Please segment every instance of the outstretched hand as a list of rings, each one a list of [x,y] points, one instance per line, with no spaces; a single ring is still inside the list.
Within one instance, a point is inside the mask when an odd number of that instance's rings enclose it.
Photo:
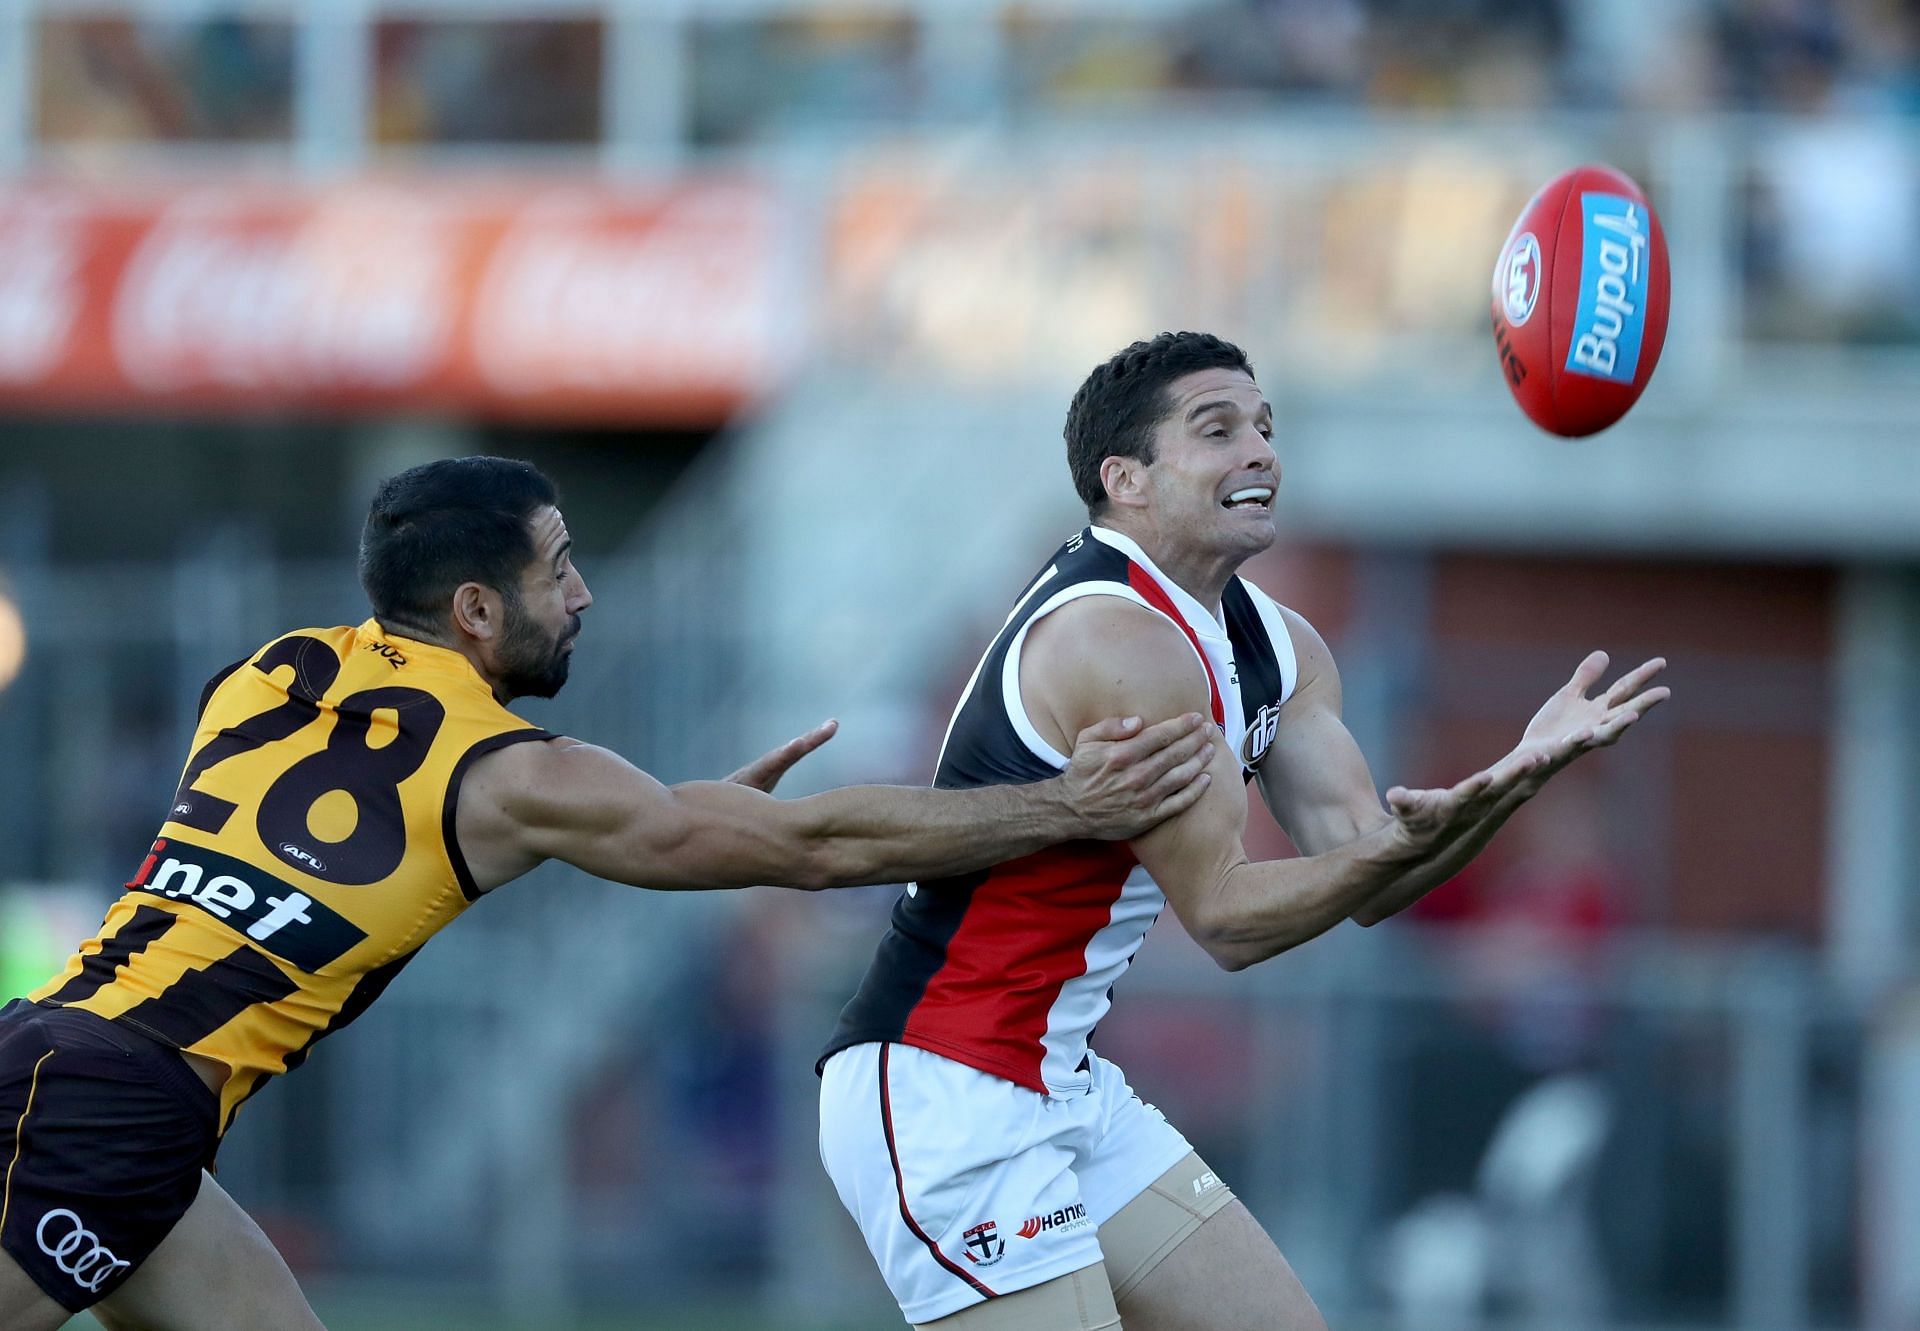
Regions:
[[[1386,804],[1399,825],[1400,839],[1416,850],[1437,848],[1496,814],[1502,818],[1538,792],[1549,778],[1584,753],[1613,744],[1635,722],[1671,695],[1666,686],[1648,687],[1667,664],[1664,658],[1653,658],[1624,675],[1598,696],[1587,696],[1604,674],[1610,658],[1598,650],[1583,660],[1565,686],[1553,693],[1531,720],[1517,746],[1496,763],[1449,788],[1416,790],[1395,786],[1386,792]]]
[[[725,780],[771,793],[788,771],[802,759],[822,746],[837,733],[838,721],[830,720],[791,740],[739,769]]]
[[[1652,658],[1624,675],[1596,697],[1587,696],[1604,675],[1610,660],[1605,652],[1595,650],[1582,661],[1566,685],[1549,697],[1527,726],[1519,745],[1502,762],[1514,762],[1525,756],[1545,755],[1548,763],[1537,779],[1542,782],[1581,754],[1612,745],[1635,722],[1671,695],[1666,686],[1647,687],[1668,664],[1663,657]]]
[[[1206,770],[1212,760],[1215,726],[1199,713],[1187,713],[1142,729],[1140,717],[1109,718],[1080,731],[1062,781],[1064,797],[1083,822],[1085,837],[1107,840],[1129,840],[1196,803],[1212,780]]]
[[[1446,788],[1417,789],[1395,786],[1386,791],[1386,803],[1396,822],[1399,837],[1409,852],[1419,856],[1439,849],[1482,822],[1508,800],[1518,803],[1537,789],[1548,760],[1543,754],[1529,754],[1516,759],[1513,755]]]

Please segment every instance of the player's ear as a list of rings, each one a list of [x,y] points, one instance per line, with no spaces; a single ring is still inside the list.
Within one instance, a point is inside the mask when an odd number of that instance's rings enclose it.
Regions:
[[[1145,467],[1139,458],[1112,455],[1103,460],[1100,470],[1101,481],[1110,502],[1123,507],[1138,506],[1143,500]]]
[[[452,621],[456,630],[468,637],[481,641],[491,641],[504,631],[504,600],[498,591],[481,583],[469,581],[458,585],[452,597]]]

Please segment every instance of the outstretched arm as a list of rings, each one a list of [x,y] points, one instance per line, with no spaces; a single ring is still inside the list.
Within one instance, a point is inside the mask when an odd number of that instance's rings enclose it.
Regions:
[[[1433,855],[1437,837],[1478,818],[1506,789],[1484,772],[1448,792],[1437,828],[1415,827],[1399,818],[1366,814],[1378,801],[1346,801],[1347,812],[1327,811],[1301,834],[1315,852],[1291,859],[1250,863],[1243,845],[1246,805],[1236,758],[1222,745],[1213,757],[1214,782],[1192,807],[1132,840],[1132,849],[1160,886],[1190,935],[1225,969],[1241,969],[1318,936]],[[1117,704],[1147,717],[1175,714],[1207,703],[1207,683],[1192,648],[1165,618],[1118,598],[1093,597],[1065,605],[1031,628],[1020,663],[1023,698],[1035,724],[1049,739]],[[1519,763],[1504,779],[1509,785],[1527,770]],[[1354,835],[1343,835],[1342,817],[1355,823]],[[1314,846],[1317,837],[1335,844]]]
[[[1304,855],[1296,859],[1250,863],[1243,847],[1245,807],[1233,758],[1223,750],[1214,757],[1215,782],[1192,808],[1133,840],[1133,851],[1158,881],[1189,933],[1226,969],[1240,969],[1307,941],[1350,916],[1366,918],[1376,902],[1442,882],[1537,785],[1561,751],[1549,745],[1524,745],[1498,764],[1442,791],[1395,791],[1387,810],[1381,810],[1364,763],[1326,700],[1338,698],[1336,676],[1295,695],[1307,705],[1282,718],[1281,759],[1267,775]],[[1058,610],[1031,629],[1021,664],[1023,697],[1042,735],[1061,734],[1081,717],[1121,706],[1151,717],[1195,706],[1205,700],[1205,681],[1191,649],[1173,626],[1149,611],[1113,598],[1088,598]],[[1538,727],[1557,710],[1549,706],[1535,722]]]
[[[896,787],[851,787],[784,801],[735,782],[693,782],[669,788],[608,750],[566,739],[510,746],[480,760],[463,785],[456,812],[456,834],[477,886],[486,891],[553,857],[610,880],[654,888],[725,888],[762,884],[808,888],[899,881],[968,872],[1076,837],[1125,838],[1190,805],[1205,790],[1212,738],[1196,714],[1144,729],[1137,717],[1099,722],[1079,737],[1068,772],[1050,781],[965,791]]]
[[[1363,924],[1373,924],[1398,912],[1454,874],[1485,846],[1506,819],[1560,770],[1585,753],[1614,744],[1629,727],[1671,695],[1667,686],[1648,687],[1667,664],[1664,658],[1652,658],[1620,678],[1595,698],[1587,696],[1603,677],[1610,658],[1596,650],[1581,662],[1566,685],[1551,696],[1530,722],[1518,746],[1493,766],[1496,771],[1525,763],[1529,770],[1478,822],[1463,830],[1432,863],[1371,901],[1354,918]],[[1432,817],[1431,793],[1395,787],[1387,792],[1387,803],[1399,817],[1416,820]]]
[[[1666,663],[1658,657],[1625,674],[1598,698],[1587,697],[1608,666],[1605,653],[1592,653],[1532,719],[1519,745],[1488,769],[1502,797],[1477,800],[1478,818],[1460,821],[1447,791],[1392,788],[1382,811],[1368,767],[1341,719],[1341,682],[1331,654],[1318,633],[1300,615],[1283,611],[1300,665],[1299,686],[1283,709],[1280,726],[1258,773],[1268,808],[1304,854],[1315,854],[1341,845],[1395,818],[1434,837],[1433,853],[1353,911],[1353,919],[1366,926],[1390,917],[1454,875],[1486,845],[1502,824],[1553,775],[1583,753],[1612,744],[1631,725],[1670,694],[1666,687],[1648,687]]]

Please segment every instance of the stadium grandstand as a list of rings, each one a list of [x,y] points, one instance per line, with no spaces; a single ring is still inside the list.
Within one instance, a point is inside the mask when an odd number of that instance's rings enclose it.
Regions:
[[[360,622],[354,548],[375,481],[424,460],[483,452],[529,458],[556,479],[594,598],[567,692],[523,715],[610,746],[668,782],[719,775],[828,715],[843,729],[789,784],[927,783],[956,699],[1028,572],[1082,523],[1060,444],[1067,398],[1092,365],[1159,329],[1206,328],[1245,346],[1275,407],[1280,542],[1246,571],[1319,627],[1340,658],[1348,722],[1381,782],[1446,783],[1498,752],[1586,650],[1669,658],[1674,697],[1634,738],[1557,781],[1457,880],[1380,929],[1344,928],[1243,975],[1222,974],[1168,916],[1156,927],[1097,1039],[1235,1187],[1341,1331],[1909,1331],[1920,1326],[1920,4],[1885,0],[0,0],[0,1001],[55,971],[138,867],[176,785],[207,677],[288,627]],[[259,1096],[220,1151],[220,1180],[272,1236],[334,1331],[868,1331],[902,1323],[819,1162],[815,1059],[899,892],[637,894],[554,863],[480,904],[313,1064]],[[1547,437],[1513,406],[1488,337],[1488,278],[1508,227],[1540,182],[1588,160],[1627,170],[1659,209],[1672,259],[1672,323],[1658,375],[1626,421],[1585,441]],[[1262,809],[1248,847],[1285,849]]]

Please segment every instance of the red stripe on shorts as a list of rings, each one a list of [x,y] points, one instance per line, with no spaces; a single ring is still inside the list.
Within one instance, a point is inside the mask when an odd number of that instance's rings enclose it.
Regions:
[[[909,1209],[893,1129],[888,1082],[889,1045],[882,1043],[879,1056],[879,1090],[884,1132],[896,1185],[900,1214],[910,1230],[927,1248],[938,1263],[987,1298],[999,1297],[996,1293],[948,1258],[914,1220]]]

